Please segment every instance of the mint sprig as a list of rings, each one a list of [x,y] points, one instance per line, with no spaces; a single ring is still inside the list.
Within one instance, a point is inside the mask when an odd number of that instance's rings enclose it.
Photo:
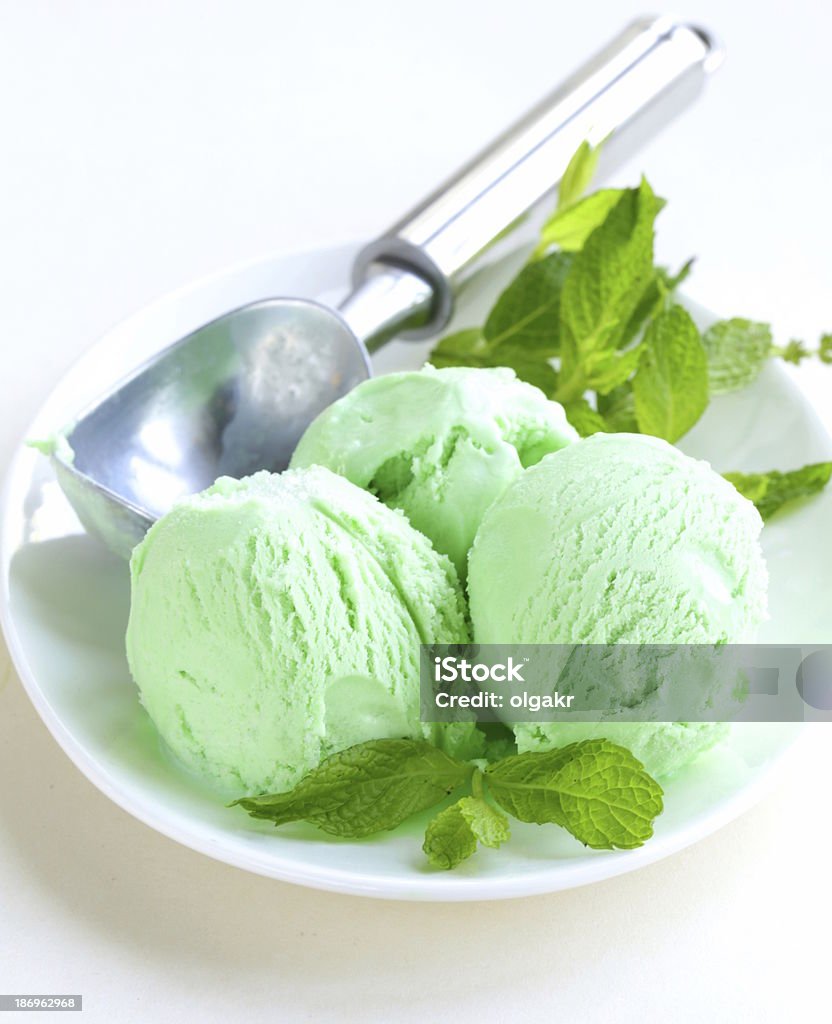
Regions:
[[[602,189],[567,207],[559,207],[545,223],[541,230],[540,242],[534,252],[533,259],[538,259],[555,246],[562,252],[575,252],[580,250],[593,231],[602,224],[623,193],[622,189]]]
[[[596,169],[598,151],[584,142],[573,156],[561,182],[556,209],[545,222],[530,262],[502,293],[483,327],[466,330],[441,340],[428,358],[437,366],[506,366],[564,406],[568,419],[583,437],[598,432],[645,432],[676,441],[697,422],[711,397],[752,384],[767,359],[776,356],[798,365],[810,357],[832,366],[832,334],[823,334],[815,349],[796,339],[783,346],[773,345],[770,325],[740,318],[719,321],[701,335],[690,319],[671,312],[674,292],[691,271],[691,259],[675,274],[653,262],[654,219],[664,205],[644,179],[636,189],[610,188],[583,195]]]
[[[568,420],[581,437],[587,437],[600,432],[611,432],[610,424],[601,411],[594,409],[584,397],[565,403],[564,408]]]
[[[674,275],[665,267],[655,266],[652,279],[631,317],[619,342],[619,347],[626,347],[639,337],[652,318],[671,305],[675,291],[688,277],[695,261],[691,257]]]
[[[663,810],[662,789],[628,750],[602,738],[574,744],[548,752],[516,755],[490,766],[485,773],[491,795],[505,811],[522,821],[540,824],[553,823],[565,828],[582,843],[594,849],[631,849],[641,846],[653,833],[653,821]]]
[[[240,806],[253,817],[274,822],[277,826],[302,819],[332,835],[356,839],[394,828],[413,815],[438,804],[463,785],[470,784],[473,791],[441,811],[428,825],[423,848],[432,865],[450,869],[472,855],[479,844],[496,849],[510,838],[510,827],[504,811],[522,821],[559,824],[587,846],[598,849],[630,849],[642,844],[652,833],[653,820],[662,810],[662,790],[629,751],[606,740],[589,740],[548,752],[511,755],[482,770],[447,755],[423,740],[385,739],[365,742],[329,757],[288,793],[241,798],[229,806]]]
[[[431,362],[437,367],[464,365],[482,367],[511,367],[519,378],[537,386],[546,393],[552,393],[557,385],[557,374],[548,360],[558,353],[560,342],[560,301],[563,285],[572,262],[571,257],[558,251],[542,260],[527,265],[500,295],[482,328],[470,328],[445,337],[431,352]]]
[[[730,472],[723,475],[731,482],[742,495],[754,503],[764,521],[769,519],[784,506],[795,500],[813,495],[821,491],[828,483],[832,475],[832,462],[822,462],[806,465],[796,470],[787,472],[773,471],[761,473],[750,473]]]
[[[532,384],[547,394],[553,393],[557,383],[557,373],[546,358],[540,358],[519,348],[511,346],[496,347],[489,345],[480,328],[470,328],[445,337],[432,351],[429,361],[437,368],[452,366],[470,366],[483,368],[496,367],[510,367],[520,379]]]
[[[560,346],[560,311],[562,291],[573,261],[570,256],[562,252],[555,252],[542,260],[526,265],[498,298],[483,327],[484,342],[492,350],[522,349],[524,353],[542,357],[557,356]]]
[[[784,347],[775,346],[772,351],[785,361],[799,366],[805,359],[816,358],[823,364],[832,366],[832,334],[827,333],[821,336],[816,349],[810,349],[803,340],[792,339]]]
[[[510,826],[507,817],[494,807],[482,796],[466,796],[442,811],[428,824],[422,849],[433,866],[445,869],[453,868],[476,852],[478,843],[491,848],[497,848],[510,838]],[[482,774],[476,774],[474,778],[481,782]]]
[[[633,392],[635,416],[640,431],[674,442],[684,435],[700,418],[708,403],[708,365],[706,353],[697,328],[690,316],[681,306],[675,305],[659,314],[648,327],[644,341],[645,354],[633,379]]]
[[[568,163],[560,182],[558,190],[556,213],[561,212],[571,207],[581,199],[595,175],[601,152],[601,145],[594,147],[585,139],[578,147]]]
[[[570,160],[559,184],[556,208],[541,228],[540,241],[532,256],[532,260],[542,258],[553,245],[565,253],[579,250],[591,232],[603,221],[620,194],[620,190],[610,189],[582,198],[596,172],[601,148],[592,146],[585,140],[580,145]]]
[[[533,259],[502,292],[482,328],[471,328],[442,339],[429,356],[434,366],[505,366],[563,404],[570,421],[583,436],[597,431],[639,430],[632,391],[643,359],[653,368],[664,353],[650,354],[648,339],[667,336],[649,333],[649,325],[669,307],[675,286],[690,272],[691,260],[675,275],[653,263],[654,220],[665,202],[657,197],[645,179],[634,189],[608,189],[580,198],[594,164],[588,146],[578,151],[562,184],[557,209],[546,223]],[[701,367],[702,380],[695,380],[691,395],[698,395],[707,388],[706,371]],[[657,433],[657,415],[652,416],[650,430]],[[642,376],[642,384],[651,379],[650,368]],[[692,335],[687,331],[681,342],[688,343]],[[698,332],[693,343],[701,349]],[[700,358],[691,365],[699,371]],[[614,403],[604,399],[615,394]]]
[[[437,814],[428,825],[422,849],[431,864],[436,867],[447,870],[454,868],[463,861],[471,857],[477,851],[477,838],[470,825],[468,818],[462,813],[461,800]]]
[[[754,381],[772,352],[772,334],[770,325],[741,318],[733,318],[715,323],[705,331],[702,340],[707,355],[709,388],[711,394],[721,394],[741,389]]]
[[[451,757],[425,741],[407,739],[383,740],[368,741],[346,749],[327,758],[288,793],[242,798],[230,805],[243,807],[252,817],[270,820],[279,825],[298,820],[310,822],[328,833],[346,838],[361,838],[380,831],[393,829],[412,815],[437,804],[470,779],[473,767]]]
[[[654,221],[664,202],[656,197],[644,178],[638,188],[625,190],[602,224],[592,232],[582,250],[577,254],[564,284],[561,300],[561,360],[559,381],[555,397],[564,403],[579,398],[589,389],[610,390],[622,382],[609,383],[615,361],[619,342],[653,277],[653,243]]]

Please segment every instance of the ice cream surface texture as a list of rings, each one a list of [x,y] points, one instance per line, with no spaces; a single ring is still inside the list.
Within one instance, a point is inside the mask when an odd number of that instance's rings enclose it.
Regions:
[[[202,494],[186,499],[152,527],[131,558],[132,600],[127,636],[128,659],[143,704],[167,745],[184,764],[233,794],[289,790],[329,752],[372,738],[425,735],[419,720],[419,645],[423,642],[458,642],[468,638],[464,602],[453,566],[404,517],[326,468],[315,468],[275,474],[261,473],[241,481],[224,478]],[[452,727],[457,738],[473,734],[473,727]]]
[[[547,399],[540,390],[518,379],[510,368],[434,368],[429,366],[420,371],[385,375],[365,381],[318,416],[302,437],[292,459],[292,467],[323,465],[376,495],[389,507],[403,510],[413,525],[433,541],[434,547],[452,559],[462,580],[466,576],[468,552],[486,509],[527,467],[578,438],[560,405]]]
[[[642,435],[596,434],[547,457],[516,480],[486,513],[470,554],[468,589],[475,642],[485,643],[593,643],[695,644],[748,641],[766,613],[767,574],[759,542],[762,520],[754,507],[706,463],[692,459],[664,441]],[[671,773],[721,736],[725,727],[706,723],[633,723],[517,723],[514,728],[519,751],[542,750],[592,736],[604,736],[628,746],[655,776]]]

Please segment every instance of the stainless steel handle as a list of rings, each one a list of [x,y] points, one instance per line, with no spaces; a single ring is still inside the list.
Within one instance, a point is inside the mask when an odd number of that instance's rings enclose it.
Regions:
[[[585,139],[596,145],[606,139],[605,150],[613,144],[617,133],[643,111],[656,106],[660,121],[666,122],[668,110],[661,110],[657,100],[687,84],[685,100],[698,91],[705,76],[722,60],[722,51],[704,31],[664,17],[636,21],[523,118],[358,255],[354,272],[355,293],[341,306],[346,319],[356,325],[370,347],[375,347],[391,333],[409,327],[411,336],[423,336],[441,329],[451,316],[454,294],[470,265],[494,239],[556,185],[578,145]],[[395,295],[413,304],[410,311],[399,305],[395,325],[379,322],[375,330],[368,314],[371,293],[373,303],[383,294],[389,307]],[[403,270],[419,277],[430,286],[403,283]]]

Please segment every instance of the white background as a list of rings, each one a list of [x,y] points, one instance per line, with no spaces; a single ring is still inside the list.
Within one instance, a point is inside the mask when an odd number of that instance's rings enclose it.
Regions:
[[[110,325],[167,290],[212,271],[265,254],[370,237],[552,86],[641,8],[630,2],[561,3],[526,0],[326,2],[3,0],[0,6],[0,460],[4,464],[35,409],[65,368]],[[694,848],[634,875],[564,894],[504,903],[450,906],[381,903],[306,891],[216,864],[150,831],[107,801],[69,764],[32,711],[3,650],[0,654],[0,992],[83,992],[89,1021],[197,1020],[726,1021],[828,1020],[828,922],[831,911],[828,737],[818,733],[759,808]],[[832,330],[832,134],[829,129],[831,17],[824,3],[691,2],[683,12],[722,35],[730,57],[702,100],[620,174],[628,182],[643,168],[670,204],[660,220],[659,254],[670,263],[700,255],[689,293],[718,312],[771,320],[781,341]],[[798,377],[832,427],[832,370],[812,366]]]

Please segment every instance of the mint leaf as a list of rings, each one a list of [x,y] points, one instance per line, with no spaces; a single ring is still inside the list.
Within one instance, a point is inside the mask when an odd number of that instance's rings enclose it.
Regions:
[[[557,388],[558,374],[546,360],[536,360],[513,350],[500,349],[499,354],[499,360],[495,365],[510,367],[520,379],[537,387],[549,397],[553,396]]]
[[[638,366],[645,348],[642,343],[623,352],[611,351],[594,352],[587,355],[584,362],[582,372],[585,383],[600,395],[604,395],[623,385],[631,377]]]
[[[633,381],[635,412],[640,431],[674,442],[683,435],[697,422],[708,403],[708,377],[707,358],[697,329],[689,314],[680,306],[676,305],[658,315],[648,328],[644,338],[645,352]]]
[[[600,145],[593,148],[588,141],[584,140],[579,146],[571,158],[559,184],[557,205],[558,209],[565,209],[575,204],[587,189],[596,171],[601,149]]]
[[[508,820],[502,813],[494,808],[482,797],[473,796],[462,798],[457,805],[472,831],[481,844],[490,848],[497,848],[510,838],[510,828]]]
[[[789,502],[799,498],[810,496],[821,491],[828,483],[832,474],[832,462],[822,462],[807,465],[799,469],[788,472],[771,471],[766,473],[747,473],[732,472],[724,474],[725,478],[731,482],[742,495],[754,503],[763,519],[767,520]]]
[[[832,364],[832,334],[823,334],[820,339],[817,350],[810,350],[804,341],[792,338],[785,347],[774,346],[771,353],[779,356],[785,361],[799,366],[805,358],[817,357],[821,363],[828,365]]]
[[[632,386],[628,383],[598,397],[598,411],[603,417],[608,432],[623,432],[638,433],[638,427],[635,415],[635,406]]]
[[[606,214],[614,203],[616,190],[607,190],[595,194],[580,202],[595,173],[600,153],[600,146],[594,148],[585,140],[573,155],[560,181],[556,209],[543,225],[539,243],[533,254],[532,259],[540,258],[552,245],[557,245],[564,251],[575,251],[580,248],[593,229],[604,220]],[[578,206],[583,206],[582,210],[573,218],[570,213]]]
[[[557,373],[547,360],[559,350],[560,299],[564,281],[571,265],[571,257],[555,253],[543,260],[525,266],[499,297],[482,330],[474,328],[459,331],[441,340],[430,353],[429,360],[434,366],[510,367],[522,379],[551,394],[556,386]]]
[[[649,321],[668,306],[668,293],[657,270],[644,291],[640,300],[623,329],[617,343],[619,347],[625,347],[633,343],[639,336]]]
[[[657,267],[657,273],[662,287],[667,294],[672,294],[689,276],[695,263],[695,257],[690,257],[675,274],[671,274],[667,268],[663,267]]]
[[[429,824],[426,832],[423,850],[432,864],[439,868],[450,869],[469,857],[476,851],[478,841],[487,847],[496,848],[511,837],[509,823],[505,816],[480,797],[468,796],[442,811]]]
[[[565,208],[559,207],[547,220],[541,228],[540,239],[533,256],[537,258],[553,246],[557,246],[562,252],[574,252],[581,249],[592,232],[604,221],[623,193],[622,189],[604,189],[595,192],[574,204]]]
[[[425,741],[406,739],[383,739],[367,741],[330,756],[304,778],[295,789],[288,793],[242,798],[231,804],[242,806],[252,817],[270,820],[279,825],[298,820],[310,822],[330,834],[348,838],[360,838],[384,830],[392,829],[414,814],[438,803],[470,779],[472,767],[456,760]]]
[[[577,431],[581,437],[587,437],[599,432],[609,432],[609,428],[604,416],[590,406],[586,399],[582,398],[566,404],[564,408],[568,421]]]
[[[625,190],[602,224],[593,231],[582,250],[577,254],[564,286],[561,302],[561,370],[557,397],[565,403],[580,398],[590,385],[584,367],[587,358],[603,351],[615,349],[653,276],[653,224],[662,203],[654,194],[647,181],[643,180],[639,188]]]
[[[775,349],[775,354],[779,355],[784,361],[798,366],[805,358],[809,358],[812,354],[803,341],[796,339],[791,339],[786,346]]]
[[[705,331],[702,340],[708,361],[709,394],[719,394],[734,391],[746,386],[754,381],[772,350],[772,333],[769,325],[740,318],[734,318],[715,323]]]
[[[629,320],[618,343],[619,347],[625,347],[631,344],[639,335],[647,322],[662,310],[667,308],[677,287],[688,277],[695,261],[690,258],[674,276],[664,267],[656,267],[652,278],[635,310]]]
[[[481,363],[477,361],[487,359],[487,347],[481,328],[468,328],[454,333],[445,337],[438,342],[429,355],[428,360],[434,367],[441,368],[449,366],[484,365],[490,365],[486,363]]]
[[[522,754],[507,758],[489,767],[485,773],[491,795],[505,811],[524,822],[560,824],[585,845],[598,849],[631,849],[640,846],[652,835],[654,819],[663,811],[662,789],[630,751],[606,740],[586,740],[545,753]]]
[[[558,251],[539,261],[526,265],[499,297],[487,319],[482,332],[493,356],[506,345],[524,349],[527,356],[549,357],[558,354],[561,292],[572,262],[572,258]]]
[[[458,802],[442,811],[428,824],[422,849],[433,866],[446,870],[451,869],[474,854],[477,848],[477,839],[468,821],[462,812]]]
[[[337,837],[356,839],[396,827],[410,816],[438,803],[463,784],[470,783],[473,791],[436,815],[427,827],[423,849],[433,865],[450,869],[474,853],[478,842],[495,849],[510,838],[509,820],[485,798],[485,782],[499,807],[523,821],[560,824],[585,844],[599,849],[638,847],[652,832],[652,821],[661,810],[661,790],[630,752],[605,740],[586,740],[551,752],[514,755],[492,764],[484,773],[453,758],[423,740],[371,740],[330,756],[289,793],[240,798],[229,806],[240,806],[255,818],[272,821],[275,826],[302,819]]]
[[[454,333],[441,340],[429,355],[428,361],[437,368],[451,366],[468,366],[484,368],[505,366],[513,370],[519,378],[538,387],[549,396],[553,394],[557,385],[557,372],[542,355],[508,344],[490,347],[479,328],[471,328]]]

